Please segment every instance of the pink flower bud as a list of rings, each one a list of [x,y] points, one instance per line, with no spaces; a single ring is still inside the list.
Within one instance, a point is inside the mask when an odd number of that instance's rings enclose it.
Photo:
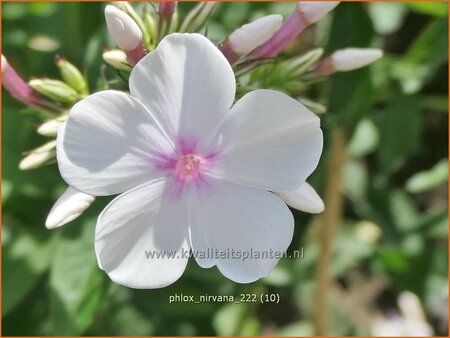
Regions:
[[[127,14],[121,10],[111,5],[107,5],[105,9],[105,17],[108,29],[109,32],[118,46],[125,51],[130,62],[134,65],[146,55],[146,50],[144,45],[142,32],[136,22]]]
[[[233,63],[241,56],[246,55],[272,37],[274,33],[278,30],[282,22],[282,15],[270,15],[258,19],[250,23],[244,25],[232,32],[229,37],[228,40],[223,43],[220,48],[229,61]]]
[[[249,54],[250,59],[265,59],[274,57],[285,48],[287,44],[297,37],[307,26],[319,20],[332,9],[337,6],[339,2],[328,2],[323,1],[319,2],[300,2],[278,31],[267,41],[259,47]]]
[[[172,16],[176,8],[177,4],[177,2],[175,1],[164,1],[159,3],[159,10],[158,12],[161,17],[165,20],[168,21]]]
[[[34,91],[16,72],[9,64],[6,58],[2,54],[1,59],[2,85],[10,94],[13,97],[17,100],[28,106],[49,109],[54,110],[58,110],[57,106],[49,102]]]

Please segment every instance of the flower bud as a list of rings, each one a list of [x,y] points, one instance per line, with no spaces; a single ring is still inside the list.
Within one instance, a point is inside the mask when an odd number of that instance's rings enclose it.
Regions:
[[[60,197],[54,205],[51,210],[46,220],[45,226],[49,229],[57,228],[70,222],[79,217],[94,201],[95,197],[78,191],[71,187],[68,187],[66,191]]]
[[[177,3],[176,1],[164,1],[159,3],[159,8],[158,12],[161,18],[167,21],[170,21],[171,18],[176,9]]]
[[[172,31],[177,24],[178,16],[176,10],[176,1],[165,1],[159,3],[158,15],[157,32],[157,41],[159,41]]]
[[[50,160],[55,159],[56,153],[56,140],[53,140],[29,152],[26,157],[23,158],[19,164],[19,169],[24,170],[28,170],[35,169],[49,162]]]
[[[125,51],[131,63],[135,65],[141,58],[145,56],[146,52],[143,40],[142,32],[137,23],[127,14],[121,10],[111,5],[107,5],[105,9],[105,16],[108,30],[118,46]]]
[[[142,33],[135,21],[131,17],[121,10],[111,5],[107,5],[105,9],[105,16],[108,30],[116,43],[121,49],[127,50],[131,50],[135,49],[142,40]]]
[[[2,54],[1,57],[1,69],[3,74],[3,70],[6,69],[7,65],[8,67],[9,65],[6,59]]]
[[[270,15],[258,19],[242,26],[229,35],[229,44],[231,49],[236,53],[240,55],[245,55],[249,53],[254,49],[269,39],[280,27],[283,19],[281,15]]]
[[[79,99],[77,92],[72,88],[62,81],[49,79],[34,79],[29,82],[30,87],[42,95],[62,104],[72,104]]]
[[[40,125],[38,129],[37,130],[38,134],[45,136],[53,137],[56,136],[59,129],[67,118],[68,117],[66,114],[55,119],[49,120]]]
[[[321,61],[311,74],[312,77],[322,77],[330,75],[336,72],[349,71],[361,68],[370,64],[382,57],[383,53],[380,49],[360,48],[347,48],[334,52],[332,55]]]
[[[132,68],[127,59],[127,55],[121,50],[111,50],[103,53],[103,58],[106,63],[119,70],[131,71],[131,67]]]
[[[64,81],[71,87],[76,90],[79,94],[86,95],[88,94],[87,84],[85,78],[78,69],[78,68],[73,65],[63,58],[59,57],[56,57],[55,62],[60,71],[62,77]]]
[[[36,93],[15,71],[10,65],[5,57],[2,54],[1,59],[1,64],[2,84],[5,89],[10,93],[10,95],[20,102],[28,106],[53,110],[59,110],[59,108]]]
[[[316,22],[323,18],[326,14],[337,6],[340,2],[330,1],[306,1],[302,2],[298,2],[297,9],[301,15],[308,24],[311,24]]]
[[[305,182],[304,184],[295,191],[287,193],[276,193],[286,204],[295,209],[314,214],[324,212],[324,204],[322,200],[312,186]]]
[[[278,31],[268,40],[249,54],[249,58],[254,59],[266,59],[275,57],[279,53],[307,27],[311,24],[319,20],[327,13],[339,4],[339,2],[331,2],[319,1],[317,2],[299,2],[296,8],[286,20]]]
[[[331,61],[336,71],[349,71],[364,67],[372,63],[381,58],[383,54],[382,50],[378,49],[364,48],[347,48],[334,52],[331,56]]]
[[[118,8],[124,12],[133,19],[138,26],[141,31],[142,35],[143,42],[145,46],[149,45],[150,43],[151,38],[150,33],[147,29],[141,17],[136,11],[130,3],[126,1],[119,1],[115,2],[112,2],[113,5]],[[144,12],[146,12],[148,7],[144,7]]]
[[[217,5],[217,2],[205,1],[206,2],[201,2],[192,9],[185,18],[180,28],[179,32],[196,32],[200,30],[205,26],[208,19],[214,10]]]

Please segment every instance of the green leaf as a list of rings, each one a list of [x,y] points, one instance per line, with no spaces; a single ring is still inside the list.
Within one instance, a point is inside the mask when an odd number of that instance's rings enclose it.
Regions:
[[[442,95],[435,95],[431,96],[422,96],[421,99],[421,104],[423,109],[433,110],[436,111],[442,112],[446,114],[448,114],[448,96]]]
[[[311,322],[307,321],[297,321],[299,322],[294,322],[289,324],[282,327],[277,331],[277,335],[284,336],[313,336],[314,334],[314,329]]]
[[[422,215],[420,219],[417,223],[417,228],[423,229],[426,235],[431,238],[446,238],[448,235],[448,207],[444,206],[440,208],[435,210],[434,209]]]
[[[448,181],[448,160],[446,159],[439,162],[428,171],[424,171],[417,173],[410,177],[406,183],[406,190],[411,193],[419,193],[435,188]]]
[[[447,50],[448,52],[448,33],[447,18],[440,18],[434,20],[424,29],[405,54],[398,62],[394,64],[392,71],[392,76],[400,81],[404,93],[409,94],[418,92],[428,81],[434,77],[440,66],[444,64],[448,59]]]
[[[261,325],[259,321],[255,318],[251,317],[252,318],[246,318],[245,322],[242,325],[242,327],[239,332],[239,336],[257,336],[259,333]]]
[[[114,322],[110,324],[114,329],[114,333],[118,335],[131,336],[142,335],[144,336],[149,335],[153,327],[152,323],[140,312],[134,307],[128,304],[122,304],[118,309],[116,313],[113,314],[113,320]]]
[[[382,263],[387,270],[398,273],[399,272],[404,272],[408,269],[409,265],[408,259],[404,253],[400,249],[396,248],[388,247],[390,248],[382,248],[379,252],[379,257]]]
[[[344,192],[352,201],[359,200],[365,200],[367,195],[368,177],[367,170],[363,163],[355,160],[349,160],[345,165],[343,172],[343,188]]]
[[[291,272],[289,269],[283,266],[279,263],[270,273],[264,280],[265,284],[274,286],[279,287],[286,286],[292,284],[292,280],[293,280]]]
[[[2,252],[2,268],[5,273],[2,275],[3,289],[4,290],[2,300],[2,314],[5,315],[15,308],[30,291],[49,266],[54,243],[49,239],[44,241],[38,240],[33,234],[26,232],[25,228],[15,226],[15,231],[10,231],[9,240],[3,245]]]
[[[79,228],[74,229],[75,224],[71,224],[72,227],[65,227],[62,236],[58,238],[53,258],[50,278],[52,335],[81,335],[92,322],[97,309],[104,294],[104,275],[97,265],[94,246],[93,224],[92,220],[79,231]],[[74,230],[80,233],[74,235]]]
[[[343,275],[352,268],[358,265],[360,261],[369,257],[374,253],[374,245],[367,239],[358,237],[355,232],[345,231],[341,231],[334,240],[333,250],[335,254],[333,259],[334,263],[331,267],[331,272],[333,276],[338,277]]]
[[[428,1],[426,2],[406,2],[407,7],[408,6],[415,11],[420,13],[425,14],[441,17],[446,17],[448,13],[448,5],[446,2],[442,1],[443,2],[435,1]]]
[[[368,112],[373,100],[373,86],[369,74],[369,68],[366,67],[355,71],[343,73],[338,73],[332,76],[329,82],[329,95],[330,99],[328,111],[337,114],[339,121],[347,130],[350,136],[359,121]],[[329,53],[333,51],[351,46],[354,47],[366,47],[370,46],[374,33],[371,21],[362,3],[341,3],[334,11],[333,21],[327,49]]]
[[[394,91],[388,100],[386,108],[382,112],[379,120],[380,140],[380,151],[377,153],[382,173],[387,174],[391,174],[400,169],[405,163],[408,158],[420,150],[422,126],[422,119],[418,97],[414,95],[405,95],[398,92]]]
[[[226,336],[235,335],[238,331],[241,325],[249,304],[243,303],[236,304],[232,303],[222,306],[217,312],[213,318],[213,326],[216,331],[217,335],[222,336]]]
[[[379,133],[377,127],[370,119],[364,119],[359,122],[353,135],[351,139],[348,144],[348,155],[352,157],[362,157],[367,155],[371,153],[377,149],[379,142]]]
[[[388,196],[391,216],[392,221],[399,230],[406,231],[413,229],[416,225],[418,220],[419,215],[417,210],[413,202],[406,193],[402,190],[395,190],[397,191],[390,192]]]

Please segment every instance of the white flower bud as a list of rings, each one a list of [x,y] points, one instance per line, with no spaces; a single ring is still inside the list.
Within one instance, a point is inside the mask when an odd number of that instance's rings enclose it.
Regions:
[[[299,2],[297,8],[306,22],[310,24],[314,23],[318,21],[322,18],[330,11],[336,7],[340,3],[336,1],[306,1],[304,2]]]
[[[3,72],[9,64],[8,63],[6,57],[3,56],[3,53],[1,56],[1,68],[2,74]]]
[[[246,55],[272,37],[275,32],[280,28],[283,19],[281,15],[269,15],[258,19],[250,23],[244,25],[234,31],[229,37],[230,48],[236,53],[240,55]]]
[[[132,68],[128,61],[127,56],[122,50],[111,50],[103,53],[103,58],[106,63],[117,69],[121,70],[130,71]]]
[[[333,53],[330,57],[333,66],[336,71],[350,71],[356,69],[361,68],[370,64],[374,62],[382,57],[383,53],[380,49],[348,48],[340,50]]]
[[[306,212],[315,214],[320,213],[324,211],[324,204],[322,200],[312,186],[305,182],[302,186],[295,191],[287,193],[276,193],[286,204],[293,208]]]
[[[23,158],[19,164],[19,169],[24,170],[28,170],[35,169],[43,165],[49,161],[55,158],[56,154],[55,148],[56,146],[56,142],[57,141],[53,140],[29,152],[27,156]]]
[[[68,117],[69,116],[65,115],[55,119],[49,120],[40,125],[38,129],[37,130],[38,134],[45,136],[56,136],[59,129],[63,124],[64,122]]]
[[[143,37],[142,32],[137,24],[131,17],[121,10],[111,5],[107,5],[105,9],[105,17],[108,29],[109,32],[117,44],[120,48],[128,51],[133,50],[141,43]]]
[[[59,227],[70,222],[78,217],[92,204],[95,199],[95,197],[78,191],[71,187],[68,187],[66,191],[60,197],[54,205],[51,210],[46,220],[45,226],[49,229],[51,229]]]

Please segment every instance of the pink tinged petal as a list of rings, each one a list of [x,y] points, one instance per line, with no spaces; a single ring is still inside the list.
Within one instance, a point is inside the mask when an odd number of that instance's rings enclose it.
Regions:
[[[185,200],[181,199],[176,201],[170,200],[165,190],[169,188],[166,181],[161,179],[145,183],[117,197],[107,206],[98,219],[95,237],[95,249],[99,265],[115,283],[137,289],[150,289],[164,287],[173,283],[182,275],[187,266],[189,247],[186,207]]]
[[[312,213],[320,213],[324,211],[324,204],[322,200],[312,186],[305,182],[300,188],[295,191],[286,193],[276,193],[285,203],[291,207],[305,212]]]
[[[45,226],[49,229],[57,228],[70,222],[79,217],[94,201],[95,197],[78,191],[72,188],[73,187],[68,187],[64,193],[57,201],[52,208],[46,220]]]
[[[164,38],[156,49],[137,64],[130,75],[130,90],[133,96],[142,101],[162,124],[174,141],[180,136],[188,140],[191,144],[200,141],[199,152],[204,144],[208,144],[217,132],[217,127],[233,103],[235,92],[235,80],[233,72],[227,60],[217,48],[204,36],[197,34],[183,34],[175,33]]]
[[[319,118],[299,102],[280,92],[269,90],[257,90],[246,95],[237,102],[227,116],[216,139],[210,149],[220,149],[215,166],[208,172],[212,176],[223,178],[234,182],[267,190],[280,192],[293,191],[303,184],[308,176],[313,172],[317,165],[322,151],[323,139]]]
[[[57,141],[57,157],[60,173],[67,183],[78,190],[95,196],[121,193],[142,183],[157,177],[161,177],[162,173],[156,167],[161,155],[173,152],[173,145],[167,138],[159,125],[150,112],[139,101],[127,94],[116,91],[104,91],[89,96],[75,105],[70,112],[68,119],[58,132]]]
[[[198,195],[193,191],[190,197],[188,210],[191,246],[195,257],[199,265],[206,268],[216,265],[223,275],[232,280],[239,283],[250,283],[268,275],[277,263],[280,256],[269,256],[269,251],[281,253],[286,251],[292,239],[294,228],[294,220],[291,212],[279,197],[269,192],[238,185],[216,179],[208,193]],[[255,255],[244,260],[242,255],[249,255],[250,251],[260,255],[258,259]],[[228,257],[220,256],[220,251],[229,253]],[[237,252],[242,252],[241,258],[236,257]],[[234,259],[231,253],[234,250]],[[266,252],[265,257],[262,252]],[[205,255],[200,253],[210,253]]]

